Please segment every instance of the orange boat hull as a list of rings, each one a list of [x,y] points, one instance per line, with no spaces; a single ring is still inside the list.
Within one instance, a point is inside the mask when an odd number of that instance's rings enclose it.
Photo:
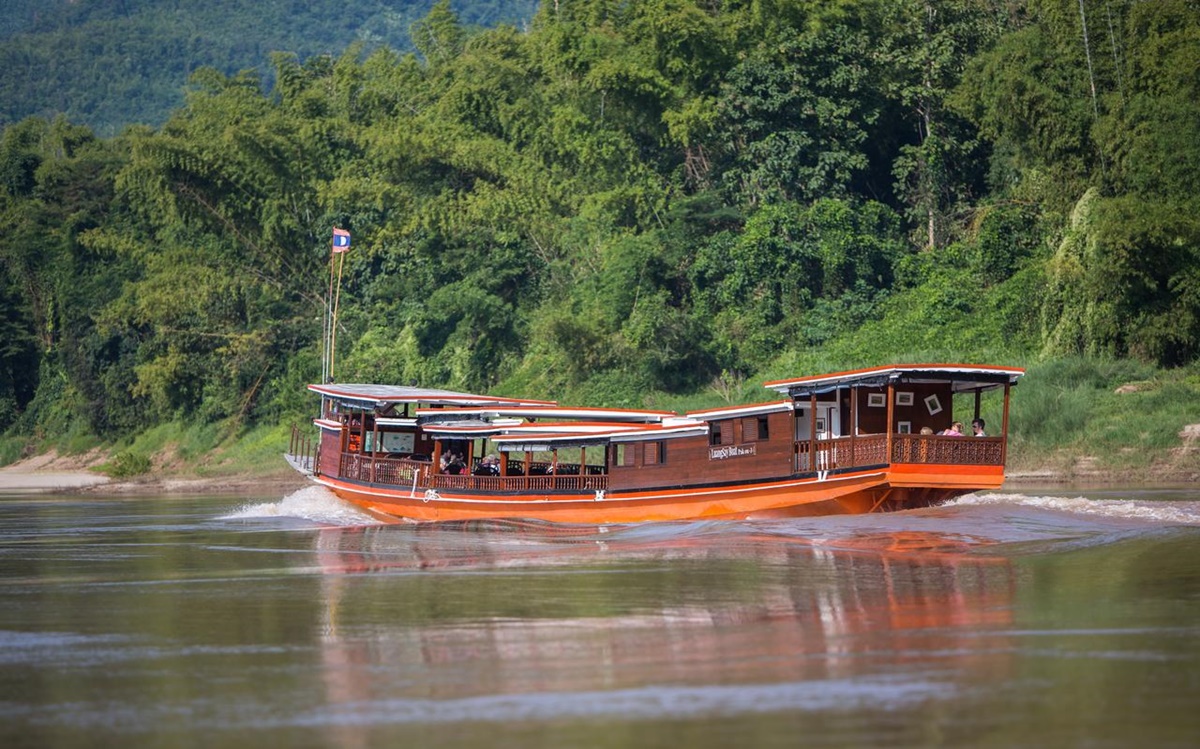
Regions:
[[[322,475],[314,479],[342,498],[385,520],[426,522],[510,518],[532,519],[566,523],[595,524],[702,519],[736,519],[854,514],[929,506],[972,491],[999,488],[1003,480],[1003,469],[997,466],[895,465],[889,468],[861,471],[820,478],[812,477],[743,485],[603,493],[553,493],[521,495],[476,492],[411,490],[364,485]]]

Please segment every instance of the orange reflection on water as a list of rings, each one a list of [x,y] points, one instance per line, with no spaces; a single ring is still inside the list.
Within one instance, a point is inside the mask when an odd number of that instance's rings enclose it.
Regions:
[[[811,540],[744,531],[681,537],[571,530],[558,534],[541,527],[495,528],[422,531],[391,528],[331,529],[320,534],[317,551],[325,600],[323,654],[329,701],[336,704],[391,699],[451,700],[488,695],[585,692],[671,685],[741,685],[849,678],[912,668],[951,670],[972,681],[1008,677],[1014,574],[1007,560],[967,553],[983,544],[977,539],[907,531]],[[415,603],[405,595],[429,595],[430,584],[447,592]],[[394,612],[380,597],[395,596]]]

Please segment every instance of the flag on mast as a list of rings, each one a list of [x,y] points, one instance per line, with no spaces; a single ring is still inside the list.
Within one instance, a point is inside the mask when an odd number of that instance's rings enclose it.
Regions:
[[[350,250],[351,240],[350,233],[346,230],[335,227],[333,228],[332,249],[332,253],[342,253]]]

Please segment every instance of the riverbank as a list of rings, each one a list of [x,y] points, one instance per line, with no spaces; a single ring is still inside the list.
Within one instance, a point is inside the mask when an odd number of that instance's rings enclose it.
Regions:
[[[305,486],[308,482],[280,459],[278,468],[258,472],[229,475],[197,476],[151,473],[128,479],[113,479],[99,470],[109,456],[99,451],[77,456],[61,456],[54,452],[28,458],[0,469],[0,494],[55,493],[114,495],[160,494],[282,494]]]

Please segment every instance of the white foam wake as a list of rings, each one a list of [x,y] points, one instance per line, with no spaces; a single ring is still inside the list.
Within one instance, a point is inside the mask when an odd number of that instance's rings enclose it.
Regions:
[[[1017,494],[992,493],[967,495],[949,503],[959,505],[1009,505],[1033,507],[1061,512],[1130,520],[1138,520],[1161,524],[1200,525],[1200,501],[1162,501],[1127,499],[1095,499],[1084,497],[1033,496]]]
[[[323,486],[309,486],[292,492],[278,501],[245,505],[233,512],[218,518],[222,520],[238,520],[268,518],[297,518],[328,525],[351,526],[380,524],[377,520],[337,497]]]

